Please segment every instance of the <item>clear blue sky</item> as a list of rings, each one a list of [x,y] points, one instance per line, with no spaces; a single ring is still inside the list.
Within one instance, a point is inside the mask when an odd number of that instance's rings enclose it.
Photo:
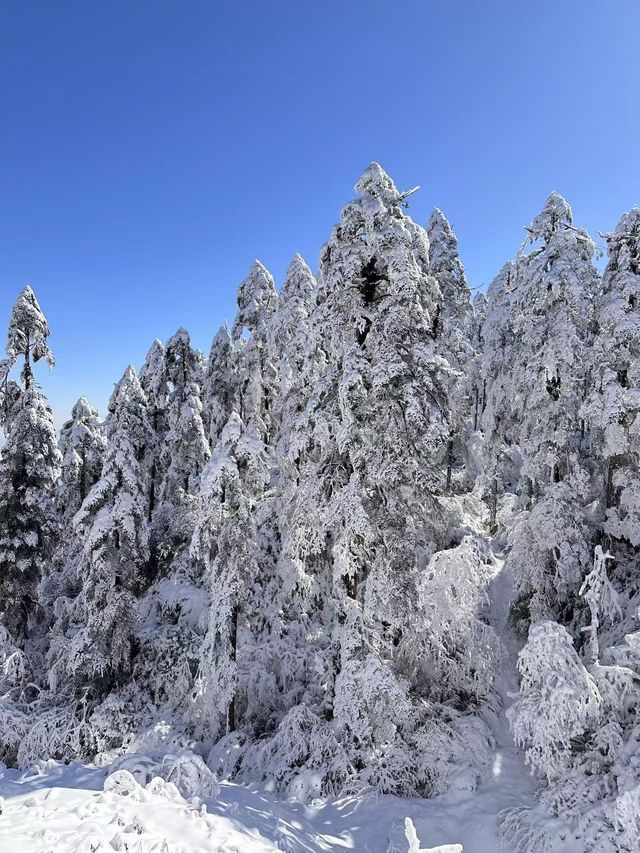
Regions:
[[[423,186],[412,199],[411,216],[424,224],[433,205],[440,205],[454,225],[472,285],[487,283],[522,241],[522,227],[537,213],[549,191],[556,188],[572,202],[576,222],[593,231],[611,229],[621,213],[640,200],[640,2],[636,0],[384,0],[237,0],[229,3],[193,0],[0,0],[0,325],[23,284],[32,284],[50,321],[57,368],[40,376],[60,422],[81,392],[103,408],[113,384],[129,361],[138,366],[154,336],[165,339],[182,324],[205,351],[221,321],[234,315],[234,291],[255,256],[271,269],[279,284],[292,253],[300,250],[315,269],[319,250],[360,172],[372,160],[379,161],[402,187]]]

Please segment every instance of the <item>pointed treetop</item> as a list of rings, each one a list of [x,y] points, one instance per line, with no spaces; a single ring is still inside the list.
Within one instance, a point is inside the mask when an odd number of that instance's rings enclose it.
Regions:
[[[427,228],[430,245],[430,257],[432,269],[435,275],[442,269],[450,269],[453,263],[461,266],[458,256],[458,241],[447,218],[439,208],[435,208],[430,217]],[[461,267],[460,273],[464,276],[464,272]]]
[[[636,274],[640,266],[640,208],[634,207],[621,217],[614,232],[603,235],[607,243],[609,258],[608,271],[630,270]]]
[[[312,272],[302,256],[298,253],[296,253],[289,265],[286,273],[285,280],[280,293],[280,298],[285,300],[292,295],[304,296],[309,297],[315,288],[316,282]]]
[[[355,185],[355,190],[357,194],[363,198],[374,198],[383,203],[385,207],[391,207],[401,203],[406,194],[402,194],[397,188],[392,179],[378,163],[372,162],[364,171],[359,178]]]
[[[357,193],[362,195],[369,194],[377,194],[381,192],[391,192],[398,193],[393,181],[380,164],[374,161],[367,166],[360,176],[354,187]]]
[[[548,197],[542,210],[534,219],[527,229],[529,233],[529,241],[541,239],[546,243],[551,238],[552,234],[562,229],[572,226],[573,219],[571,207],[565,199],[556,192],[552,192]]]
[[[419,186],[404,192],[399,191],[391,178],[378,163],[372,162],[364,171],[356,183],[355,189],[360,198],[359,202],[354,202],[361,205],[374,202],[374,209],[380,207],[398,217],[400,207],[407,207],[405,199],[419,189]],[[354,204],[353,202],[343,210],[343,214]]]
[[[116,384],[113,391],[108,405],[108,409],[110,413],[116,412],[124,402],[134,397],[146,402],[145,395],[143,391],[135,369],[132,365],[128,365],[121,378]]]
[[[640,232],[640,207],[633,207],[631,210],[622,215],[617,225],[614,233],[617,235],[627,236],[632,235],[637,236]]]
[[[89,402],[84,396],[81,396],[74,405],[72,409],[72,420],[76,421],[83,421],[95,419],[99,417],[98,412]]]
[[[21,355],[25,360],[25,369],[23,374],[25,378],[25,384],[28,384],[27,378],[30,374],[29,364],[30,360],[37,361],[44,358],[51,368],[55,364],[54,358],[47,344],[47,339],[50,333],[49,326],[31,287],[26,286],[20,294],[14,305],[8,331],[7,353],[14,363]]]
[[[233,329],[233,337],[237,339],[242,336],[244,330],[252,332],[271,316],[277,304],[277,296],[274,279],[267,269],[259,260],[255,260],[251,266],[248,274],[244,281],[240,284],[237,295],[238,312]]]
[[[444,301],[443,310],[451,316],[451,310],[454,302],[464,310],[469,307],[470,295],[463,264],[458,255],[458,241],[448,221],[442,211],[436,207],[432,213],[429,220],[427,231],[429,242],[429,256],[431,271],[438,281]],[[454,321],[454,325],[460,325],[460,316]]]
[[[156,338],[150,347],[146,355],[145,362],[145,367],[149,364],[164,358],[165,348],[163,342]]]
[[[430,231],[437,232],[441,230],[448,234],[453,234],[450,224],[442,210],[436,207],[432,212],[429,219],[428,226],[429,233]]]
[[[163,408],[167,390],[167,385],[165,355],[165,347],[159,339],[155,339],[148,351],[139,375],[140,383],[149,401],[157,408]]]
[[[213,339],[210,350],[209,359],[209,368],[211,368],[212,363],[218,359],[221,355],[229,350],[233,345],[233,344],[226,321],[225,321],[217,331]]]
[[[173,335],[169,339],[167,343],[167,351],[173,346],[175,346],[179,344],[188,345],[190,344],[190,336],[187,330],[180,326]]]

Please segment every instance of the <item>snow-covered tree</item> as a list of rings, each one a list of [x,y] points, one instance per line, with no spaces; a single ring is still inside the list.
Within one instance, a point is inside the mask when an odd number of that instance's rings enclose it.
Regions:
[[[442,303],[435,320],[442,354],[453,370],[449,381],[448,396],[450,403],[450,433],[446,453],[447,490],[451,488],[454,467],[469,467],[468,462],[470,439],[469,433],[473,430],[474,381],[477,381],[479,356],[474,345],[474,313],[464,268],[458,254],[457,239],[443,212],[436,208],[430,218],[427,231],[429,239],[431,272],[438,282],[442,296]]]
[[[284,283],[279,294],[275,323],[274,343],[280,364],[279,375],[279,393],[281,398],[286,398],[291,388],[296,388],[293,398],[299,397],[297,386],[303,373],[306,352],[311,332],[309,322],[316,286],[316,281],[311,271],[300,254],[296,254],[288,267]]]
[[[601,698],[594,681],[585,668],[575,651],[571,637],[564,627],[554,622],[542,622],[531,627],[528,640],[518,658],[518,666],[521,682],[519,695],[507,713],[516,742],[525,749],[526,757],[535,772],[551,780],[556,779],[571,766],[571,754],[574,741],[585,736],[599,721]]]
[[[151,433],[147,402],[134,368],[129,366],[114,391],[110,402],[107,429],[108,444],[100,478],[90,491],[75,519],[75,524],[84,540],[82,599],[85,611],[86,625],[72,638],[69,661],[70,670],[80,678],[87,677],[99,694],[106,694],[130,669],[137,619],[136,596],[145,585],[145,574],[148,557],[148,492],[141,464]]]
[[[200,476],[209,457],[209,446],[202,417],[201,386],[203,375],[202,363],[198,353],[191,348],[189,334],[181,328],[167,343],[166,352],[167,374],[171,389],[168,402],[169,431],[165,438],[163,453],[166,459],[166,471],[162,487],[164,501],[174,501],[177,493],[193,493],[197,491]]]
[[[165,347],[160,340],[156,339],[151,346],[140,371],[139,380],[147,401],[152,431],[151,440],[146,450],[145,465],[149,482],[148,514],[151,521],[157,505],[159,492],[164,472],[162,450],[168,428],[167,419],[167,410],[168,384]]]
[[[518,258],[511,316],[515,338],[513,368],[514,411],[519,423],[519,443],[523,457],[523,474],[537,485],[560,481],[570,471],[569,456],[580,450],[585,431],[579,412],[586,396],[587,366],[586,350],[591,344],[592,303],[599,284],[599,276],[592,262],[596,247],[587,232],[572,225],[572,209],[561,196],[552,192],[543,209],[528,228],[528,242],[540,245]]]
[[[191,547],[192,555],[202,568],[208,583],[210,600],[207,633],[202,647],[195,691],[195,714],[204,716],[205,731],[215,737],[242,726],[250,731],[256,724],[251,708],[256,708],[259,717],[269,713],[254,681],[263,677],[262,644],[255,642],[255,637],[268,631],[264,616],[269,604],[265,586],[273,575],[273,542],[275,534],[265,492],[273,465],[273,447],[277,390],[277,364],[273,342],[273,323],[277,302],[273,279],[263,265],[256,261],[238,291],[238,312],[233,329],[237,391],[214,410],[216,420],[233,398],[244,417],[232,410],[203,473],[199,497],[199,510]],[[229,353],[224,329],[217,339],[224,354]]]
[[[585,578],[580,590],[580,595],[584,596],[591,612],[591,623],[589,627],[589,640],[592,662],[597,664],[600,657],[598,632],[602,620],[607,619],[611,622],[622,615],[617,593],[609,580],[607,572],[607,562],[612,559],[611,554],[603,552],[601,545],[597,545],[595,549],[593,566],[592,570]]]
[[[485,320],[483,326],[483,402],[481,423],[484,434],[483,451],[483,479],[489,502],[491,526],[495,528],[498,500],[503,491],[515,491],[520,475],[520,459],[517,434],[518,424],[513,415],[513,389],[515,352],[513,326],[511,316],[513,295],[516,284],[517,269],[513,262],[507,262],[488,288]]]
[[[604,462],[602,491],[605,516],[603,530],[612,539],[625,542],[635,549],[640,543],[640,208],[634,208],[623,216],[612,234],[606,235],[609,258],[596,308],[598,332],[593,351],[593,389],[585,410],[594,434],[592,441],[593,450]]]
[[[508,534],[509,549],[506,564],[516,581],[520,595],[516,609],[520,629],[525,630],[529,623],[551,618],[561,619],[575,604],[580,586],[591,561],[591,532],[583,507],[587,502],[589,491],[589,478],[577,462],[562,482],[551,484],[533,506],[518,513]]]
[[[307,359],[316,375],[303,411],[292,422],[291,435],[283,434],[288,460],[296,468],[281,513],[283,587],[291,590],[289,602],[314,640],[318,670],[300,694],[316,712],[333,720],[333,726],[361,782],[387,790],[405,790],[421,784],[409,743],[425,708],[418,710],[412,683],[400,673],[418,653],[414,632],[408,629],[415,617],[419,579],[444,532],[437,494],[446,487],[446,474],[437,466],[450,433],[447,381],[452,369],[440,353],[438,318],[443,307],[440,289],[430,272],[428,235],[404,214],[405,198],[378,164],[371,164],[355,186],[359,197],[347,205],[321,254],[316,305],[309,321],[312,332]],[[317,682],[326,683],[325,691],[317,691]]]
[[[197,716],[201,717],[204,727],[214,738],[234,730],[238,724],[236,698],[238,690],[238,634],[247,611],[247,601],[252,595],[252,585],[258,570],[256,533],[252,514],[253,506],[251,498],[246,494],[241,472],[245,465],[252,463],[245,454],[252,449],[251,443],[242,447],[243,425],[238,415],[233,413],[218,442],[206,469],[201,490],[202,512],[197,524],[192,543],[192,555],[202,563],[210,583],[210,604],[207,632],[202,646],[194,696]]]
[[[99,418],[97,410],[92,407],[85,397],[81,397],[74,405],[70,419],[64,423],[60,432],[59,445],[62,458],[61,475],[57,491],[57,500],[64,519],[67,523],[79,509],[90,490],[100,476],[106,444],[106,439],[103,425]]]
[[[13,364],[22,357],[22,379],[24,388],[28,390],[31,386],[33,377],[32,364],[43,358],[51,368],[56,363],[47,342],[50,333],[49,326],[31,287],[26,286],[22,291],[13,307],[8,332],[8,339],[6,351]]]
[[[5,393],[5,416],[3,420],[5,443],[0,452],[0,618],[15,640],[22,641],[34,625],[29,624],[37,609],[36,588],[43,574],[49,570],[58,534],[58,525],[54,502],[55,484],[60,470],[60,457],[50,407],[33,378],[32,363],[43,358],[52,366],[54,361],[48,346],[49,327],[31,288],[25,287],[14,306],[9,326],[7,352],[12,365],[22,359],[22,387],[10,382]]]
[[[232,412],[236,410],[239,387],[237,351],[226,324],[221,326],[213,340],[206,368],[203,389],[203,418],[209,439],[210,447],[214,447]]]
[[[74,619],[74,614],[82,581],[80,570],[82,554],[82,541],[73,525],[73,519],[93,486],[100,477],[106,446],[105,426],[99,419],[98,412],[82,396],[73,407],[71,418],[64,423],[60,433],[59,444],[62,460],[61,475],[57,482],[55,497],[62,529],[53,563],[54,570],[44,578],[39,591],[39,598],[48,613],[52,629],[48,654],[50,671],[65,668],[64,659],[69,628]]]
[[[264,443],[269,443],[273,438],[275,400],[277,392],[277,363],[274,344],[274,319],[278,300],[273,277],[257,259],[252,265],[246,278],[239,287],[237,297],[238,311],[231,334],[239,350],[238,357],[239,391],[238,398],[239,414],[248,433]]]

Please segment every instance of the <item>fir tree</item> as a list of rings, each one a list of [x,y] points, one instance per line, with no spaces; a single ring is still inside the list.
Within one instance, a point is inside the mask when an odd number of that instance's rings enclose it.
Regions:
[[[427,231],[430,244],[430,262],[432,275],[436,278],[442,294],[442,307],[437,313],[436,327],[443,355],[451,366],[448,393],[450,404],[450,434],[446,450],[446,489],[451,490],[454,467],[469,467],[470,433],[473,428],[472,413],[474,385],[479,357],[473,344],[474,328],[474,312],[463,266],[458,255],[457,239],[442,211],[436,208],[430,218]]]
[[[236,410],[239,390],[238,381],[237,349],[232,340],[225,322],[218,331],[213,341],[207,363],[203,388],[203,419],[209,440],[210,448],[214,447],[232,412]]]
[[[592,263],[595,247],[586,231],[573,227],[571,208],[561,196],[551,193],[543,209],[528,228],[528,241],[542,245],[518,259],[511,317],[515,337],[513,367],[514,412],[519,421],[519,443],[523,456],[523,473],[535,486],[560,481],[570,469],[570,456],[579,452],[584,437],[580,409],[585,398],[586,380],[586,349],[591,343],[591,316],[593,299],[599,284],[599,276]]]
[[[60,433],[59,445],[62,458],[61,476],[57,491],[57,501],[66,525],[80,508],[90,490],[100,476],[106,444],[104,429],[97,412],[83,396],[74,405],[70,419],[64,423]]]
[[[6,388],[4,428],[6,441],[0,452],[0,597],[3,623],[17,641],[23,641],[36,627],[33,621],[37,610],[36,590],[41,577],[49,570],[58,534],[58,527],[54,504],[55,483],[59,474],[60,460],[51,411],[33,376],[32,363],[44,358],[50,366],[55,362],[48,346],[49,327],[31,288],[25,287],[14,306],[9,327],[7,350],[12,365],[22,359],[22,388],[11,382]]]
[[[144,587],[146,566],[149,557],[147,513],[148,490],[141,465],[151,434],[147,402],[134,369],[129,366],[115,389],[110,402],[107,429],[108,444],[100,478],[91,490],[75,518],[75,524],[84,539],[82,598],[86,616],[86,626],[74,636],[71,644],[69,666],[72,672],[89,679],[99,695],[107,694],[129,672],[135,642],[137,614],[136,597]]]
[[[603,527],[604,533],[618,542],[620,557],[628,557],[628,545],[634,550],[640,543],[640,246],[640,208],[635,208],[622,217],[614,233],[606,235],[609,253],[609,259],[597,305],[597,320],[598,332],[593,351],[593,389],[585,410],[593,431],[592,446],[596,455],[602,457],[604,465],[599,474],[603,480],[602,491],[605,517]]]
[[[157,505],[159,492],[164,472],[162,450],[166,434],[168,430],[167,413],[168,383],[165,346],[156,338],[149,350],[139,376],[141,386],[147,400],[152,430],[151,440],[147,448],[145,464],[148,472],[149,486],[148,513],[150,522]]]

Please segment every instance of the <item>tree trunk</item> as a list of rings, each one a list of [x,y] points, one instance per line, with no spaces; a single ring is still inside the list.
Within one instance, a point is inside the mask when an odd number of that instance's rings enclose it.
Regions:
[[[231,657],[235,664],[237,658],[237,638],[239,610],[239,606],[237,603],[233,609],[231,619],[231,646],[232,648]],[[228,732],[232,732],[236,730],[237,724],[236,713],[237,715],[235,691],[229,703],[228,712]]]
[[[495,533],[497,518],[497,474],[492,480],[490,499],[489,503],[490,519],[490,530]]]

